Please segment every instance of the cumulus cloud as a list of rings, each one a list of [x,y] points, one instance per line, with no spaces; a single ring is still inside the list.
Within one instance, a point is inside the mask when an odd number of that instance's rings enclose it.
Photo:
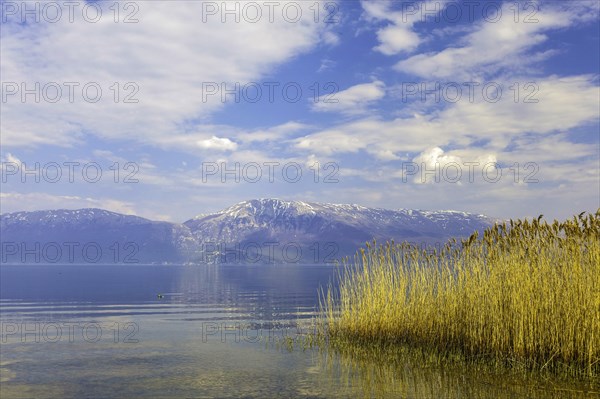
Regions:
[[[497,162],[495,154],[482,154],[469,158],[463,158],[457,155],[445,153],[440,147],[433,147],[424,151],[413,159],[415,165],[414,182],[418,184],[435,183],[442,181],[451,181],[456,180],[458,184],[462,184],[462,175],[465,174],[465,181],[469,180],[475,172],[479,172],[484,168],[495,167]]]
[[[377,32],[378,40],[382,43],[375,49],[386,55],[391,55],[399,53],[403,51],[410,51],[416,48],[420,44],[421,40],[418,34],[402,26],[394,25],[382,29]]]
[[[197,146],[203,149],[208,149],[220,151],[233,151],[237,149],[237,144],[229,139],[227,138],[219,138],[213,135],[211,139],[203,140],[197,142]]]

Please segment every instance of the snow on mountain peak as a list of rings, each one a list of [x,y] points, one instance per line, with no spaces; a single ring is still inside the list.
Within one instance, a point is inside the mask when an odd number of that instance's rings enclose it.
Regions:
[[[249,245],[254,248],[268,242],[281,249],[291,244],[302,249],[303,261],[320,263],[313,258],[317,247],[322,255],[333,247],[335,257],[350,256],[366,242],[375,239],[379,242],[388,240],[427,243],[441,243],[452,237],[465,237],[491,226],[495,221],[484,216],[455,211],[427,211],[404,209],[394,210],[366,207],[353,204],[336,204],[261,198],[241,202],[215,213],[200,215],[182,224],[159,222],[98,209],[61,210],[11,213],[0,215],[0,226],[3,240],[18,242],[30,240],[101,242],[109,249],[116,241],[123,246],[132,241],[140,248],[140,259],[150,262],[188,260],[192,262],[202,258],[204,252],[217,245],[227,244],[228,249]]]

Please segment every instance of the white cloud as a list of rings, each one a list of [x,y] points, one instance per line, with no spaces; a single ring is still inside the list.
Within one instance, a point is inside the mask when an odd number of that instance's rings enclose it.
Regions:
[[[444,150],[438,147],[433,147],[424,151],[413,159],[417,171],[414,175],[414,183],[420,184],[433,183],[438,183],[443,180],[456,180],[459,185],[462,184],[462,176],[464,173],[466,182],[470,177],[466,176],[481,172],[482,169],[496,164],[497,160],[495,154],[479,154],[473,158],[467,159],[451,154],[445,154]]]
[[[339,112],[347,114],[358,114],[366,112],[369,105],[385,96],[385,84],[379,80],[374,82],[356,85],[342,91],[328,95],[320,96],[317,101],[313,103],[312,109],[316,111],[327,112]]]
[[[290,121],[283,124],[267,128],[250,131],[241,131],[236,134],[236,138],[243,143],[248,143],[268,141],[275,143],[284,139],[288,139],[290,136],[306,130],[311,126],[294,121]]]
[[[393,55],[404,51],[408,52],[414,50],[421,42],[421,40],[417,33],[402,26],[393,25],[382,29],[377,32],[377,36],[381,44],[375,48],[377,50],[386,55]]]
[[[409,152],[420,152],[429,147],[453,145],[467,149],[473,142],[486,141],[490,150],[500,151],[521,134],[546,135],[593,123],[598,123],[598,110],[600,106],[600,90],[593,76],[584,76],[561,77],[553,76],[537,81],[539,89],[535,97],[539,103],[523,103],[524,97],[515,102],[513,93],[507,88],[515,82],[504,82],[505,90],[497,103],[493,103],[478,95],[471,104],[467,95],[462,101],[433,112],[386,120],[375,118],[366,118],[333,126],[293,140],[297,148],[325,155],[364,152],[382,160],[391,159],[398,154]]]
[[[494,22],[483,20],[463,39],[464,46],[449,47],[441,51],[416,55],[397,63],[394,69],[429,79],[441,78],[446,79],[471,79],[494,74],[503,68],[518,69],[526,65],[543,60],[553,54],[553,51],[542,51],[535,53],[526,53],[536,46],[547,41],[548,37],[544,33],[551,30],[559,29],[598,19],[599,2],[578,2],[574,1],[563,4],[556,2],[532,4],[537,13],[529,19],[524,14],[515,21],[513,2],[505,2],[502,7],[502,17]]]
[[[8,152],[1,160],[1,162],[12,163],[16,164],[21,165],[21,160],[12,154]]]
[[[82,20],[81,13],[75,13],[75,22],[69,23],[67,16],[56,23],[20,24],[14,20],[2,24],[1,71],[3,82],[25,83],[30,90],[39,81],[41,90],[47,82],[57,82],[63,93],[57,104],[42,100],[37,104],[31,94],[23,104],[19,95],[11,96],[3,105],[1,126],[3,147],[46,145],[72,146],[83,141],[88,134],[110,139],[132,139],[160,145],[168,145],[169,138],[181,131],[181,125],[190,120],[201,120],[223,106],[220,95],[203,97],[203,83],[243,84],[260,79],[274,67],[312,49],[321,41],[332,43],[335,39],[328,33],[325,23],[316,23],[309,8],[312,4],[301,2],[304,17],[297,23],[286,21],[280,12],[274,12],[274,21],[270,23],[266,9],[259,22],[222,23],[219,14],[202,23],[202,2],[179,2],[155,1],[139,3],[138,23],[114,23],[109,3],[96,3],[104,7],[103,18],[97,23],[88,23]],[[88,103],[81,94],[82,87],[89,82],[97,83],[103,92],[98,103]],[[65,82],[78,82],[71,104]],[[124,103],[125,96],[131,95],[138,103]],[[210,140],[212,135],[207,134],[195,140]],[[54,97],[54,88],[48,85],[50,97]],[[118,87],[118,102],[113,101]]]
[[[197,146],[203,149],[208,149],[220,151],[233,151],[237,149],[237,144],[227,138],[219,138],[213,135],[211,139],[203,140],[196,142]]]
[[[331,46],[334,46],[340,44],[340,40],[339,36],[334,33],[330,31],[325,31],[322,36],[323,42]]]
[[[336,66],[337,64],[336,62],[330,59],[323,59],[319,68],[317,71],[319,73],[329,70]]]
[[[371,119],[363,119],[355,122],[334,126],[328,129],[316,132],[294,140],[297,148],[308,151],[313,151],[319,154],[329,155],[331,154],[354,153],[360,150],[367,148],[370,142],[375,141],[376,136],[373,135],[377,130],[382,128],[385,123],[379,120]]]
[[[4,157],[0,158],[0,172],[3,183],[8,180],[8,176],[15,175],[19,173],[23,166],[22,161],[11,153],[7,153]]]
[[[388,56],[397,54],[410,52],[416,49],[424,40],[414,30],[414,26],[417,22],[425,20],[423,16],[430,13],[424,10],[436,10],[441,11],[445,5],[446,1],[434,0],[407,3],[403,4],[400,11],[393,9],[394,2],[388,1],[380,1],[368,0],[361,3],[366,15],[367,19],[378,21],[386,21],[391,23],[377,31],[377,37],[380,44],[374,48],[383,54]]]

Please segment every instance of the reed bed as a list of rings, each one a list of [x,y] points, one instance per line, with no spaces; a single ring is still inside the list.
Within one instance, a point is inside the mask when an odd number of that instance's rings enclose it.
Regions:
[[[554,221],[551,225],[541,219],[519,220],[496,224],[484,232],[482,238],[475,232],[468,240],[450,240],[443,248],[427,251],[407,243],[368,244],[355,255],[353,261],[346,259],[341,270],[339,287],[330,286],[322,296],[319,326],[325,338],[355,344],[405,345],[429,350],[440,355],[459,356],[463,359],[474,359],[536,371],[558,372],[573,376],[597,379],[600,375],[600,210],[594,214],[582,214],[564,222]]]

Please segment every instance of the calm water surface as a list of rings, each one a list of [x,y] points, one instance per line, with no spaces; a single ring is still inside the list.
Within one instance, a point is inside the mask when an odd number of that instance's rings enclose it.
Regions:
[[[84,398],[141,397],[164,398],[345,398],[368,397],[411,398],[598,397],[588,386],[558,385],[550,381],[525,382],[515,378],[420,366],[351,358],[315,350],[287,350],[272,343],[284,337],[296,338],[308,331],[318,303],[318,288],[336,280],[334,266],[277,265],[261,266],[161,266],[20,265],[0,267],[0,320],[2,333],[0,355],[0,398]]]

